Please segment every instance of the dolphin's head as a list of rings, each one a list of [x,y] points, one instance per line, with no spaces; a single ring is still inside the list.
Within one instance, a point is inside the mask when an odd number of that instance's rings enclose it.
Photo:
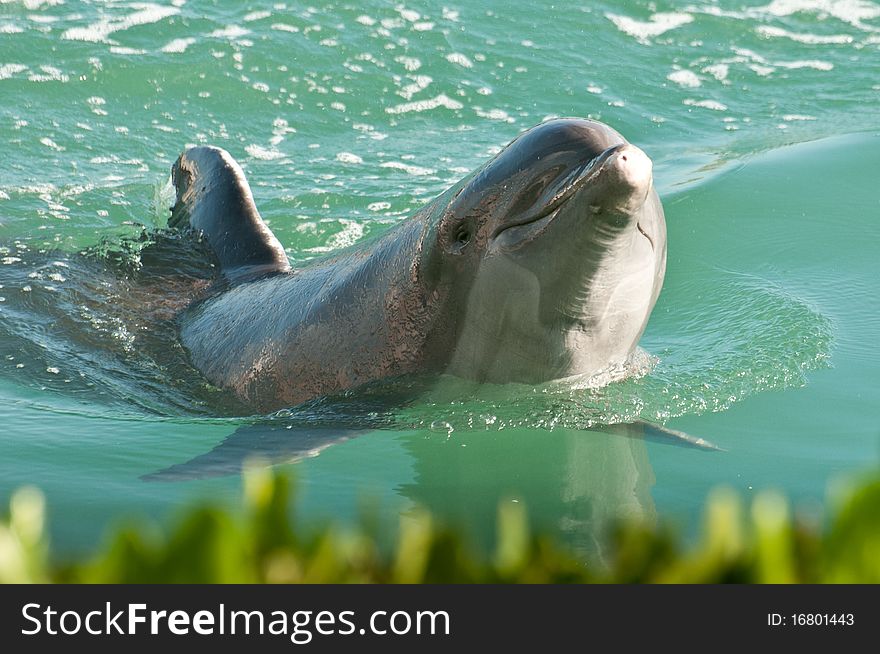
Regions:
[[[665,272],[666,233],[663,209],[653,186],[651,161],[640,149],[628,143],[618,132],[599,122],[577,119],[560,119],[547,122],[522,134],[487,164],[440,198],[432,210],[431,249],[432,268],[459,292],[451,294],[459,314],[449,372],[478,380],[535,382],[578,374],[593,374],[625,365],[635,348],[658,296]]]

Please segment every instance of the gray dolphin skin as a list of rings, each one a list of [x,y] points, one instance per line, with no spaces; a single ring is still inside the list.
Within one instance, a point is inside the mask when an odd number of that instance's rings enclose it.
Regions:
[[[388,377],[417,373],[446,373],[478,381],[535,383],[577,375],[595,376],[628,366],[661,288],[666,266],[666,232],[663,208],[653,185],[651,160],[616,131],[597,121],[557,118],[524,132],[489,162],[381,236],[299,269],[291,269],[283,248],[260,217],[243,172],[227,152],[213,147],[195,147],[182,154],[171,171],[178,196],[169,225],[199,231],[215,256],[222,280],[179,316],[181,337],[194,365],[215,385],[228,389],[260,412],[269,412]]]

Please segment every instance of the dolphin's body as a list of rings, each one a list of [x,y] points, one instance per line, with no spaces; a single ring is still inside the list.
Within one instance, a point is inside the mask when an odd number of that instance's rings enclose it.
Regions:
[[[666,258],[666,233],[663,209],[653,185],[651,159],[612,129],[593,120],[561,119],[547,122],[522,134],[492,160],[381,237],[304,268],[292,270],[282,247],[260,217],[241,169],[225,151],[210,147],[195,147],[182,154],[172,169],[177,196],[170,225],[201,231],[215,257],[224,282],[180,315],[181,336],[195,366],[214,384],[229,389],[260,412],[276,410],[387,377],[416,373],[447,373],[476,381],[534,383],[576,375],[592,376],[627,368],[663,283]]]

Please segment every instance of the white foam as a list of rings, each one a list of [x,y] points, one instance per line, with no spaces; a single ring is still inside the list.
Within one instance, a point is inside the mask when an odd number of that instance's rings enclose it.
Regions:
[[[336,160],[343,163],[352,164],[359,164],[363,163],[363,159],[359,156],[353,153],[349,152],[340,152],[336,154]]]
[[[243,18],[244,22],[250,22],[260,20],[271,16],[271,11],[261,10],[259,11],[255,11],[248,14]]]
[[[343,226],[343,230],[335,234],[329,239],[326,246],[320,246],[308,249],[311,252],[327,252],[352,245],[362,238],[364,231],[363,225],[355,220],[339,219],[339,223]]]
[[[398,169],[415,176],[421,176],[430,175],[436,173],[436,170],[395,161],[381,163],[379,167],[387,168]]]
[[[273,120],[273,134],[269,141],[272,146],[276,146],[285,140],[287,134],[296,133],[297,129],[290,127],[286,119],[279,117]]]
[[[795,61],[782,61],[770,62],[775,66],[790,69],[810,68],[821,71],[830,71],[835,67],[832,63],[819,60],[797,60]]]
[[[64,4],[64,0],[22,0],[22,3],[26,9],[32,11],[43,7],[56,6]]]
[[[677,70],[667,75],[667,79],[685,88],[695,88],[701,86],[701,82],[699,78],[696,74],[689,70],[681,69],[683,70]]]
[[[447,61],[454,64],[461,66],[465,68],[473,68],[473,62],[465,55],[461,53],[451,53],[446,56]]]
[[[400,104],[392,107],[385,108],[386,113],[393,114],[399,114],[431,110],[442,107],[452,110],[458,110],[464,107],[462,103],[452,99],[444,94],[441,94],[433,98]]]
[[[684,105],[698,107],[718,111],[726,111],[728,107],[722,103],[712,100],[696,100],[688,98],[682,101]]]
[[[100,116],[105,116],[109,113],[101,107],[105,105],[106,101],[104,98],[96,96],[90,96],[86,101],[90,108],[93,113]]]
[[[764,76],[774,72],[775,68],[797,69],[804,68],[810,68],[822,71],[828,71],[833,70],[834,66],[832,63],[820,60],[770,61],[755,52],[748,49],[734,47],[733,50],[741,58],[737,61],[751,61],[748,67],[759,75]]]
[[[412,72],[417,71],[422,65],[421,61],[417,58],[405,56],[399,56],[394,59],[397,62],[402,64],[407,71]]]
[[[652,15],[649,21],[640,21],[621,15],[609,13],[604,14],[619,30],[633,37],[642,44],[650,44],[650,39],[694,21],[693,16],[687,13],[671,12],[660,12]]]
[[[22,33],[24,32],[23,28],[17,26],[11,23],[6,23],[0,26],[0,34],[11,34]]]
[[[384,201],[376,202],[371,203],[367,206],[368,210],[376,212],[386,210],[391,208],[391,203]]]
[[[787,114],[783,116],[783,120],[787,122],[798,121],[811,121],[816,120],[816,117],[807,115],[797,114]]]
[[[93,164],[113,164],[114,166],[119,165],[129,165],[142,166],[144,161],[134,158],[128,159],[124,159],[114,154],[106,155],[93,157],[88,161]]]
[[[724,63],[720,63],[707,66],[702,69],[702,72],[712,75],[716,80],[724,82],[727,78],[729,73],[729,65]]]
[[[384,18],[380,20],[380,25],[387,30],[397,29],[404,26],[404,22],[400,19],[390,18]]]
[[[761,77],[765,77],[769,75],[775,71],[775,68],[759,64],[751,64],[747,67]]]
[[[110,46],[110,52],[114,54],[127,55],[141,55],[148,54],[146,50],[127,47],[121,46]]]
[[[0,64],[0,80],[7,79],[18,73],[22,72],[28,69],[26,65],[14,63],[9,63],[7,64]]]
[[[779,17],[789,16],[796,13],[807,13],[817,15],[821,18],[827,15],[849,24],[861,30],[876,31],[880,29],[864,24],[864,20],[872,20],[880,17],[880,6],[866,0],[774,0],[769,4],[754,11],[764,13]]]
[[[57,22],[61,19],[57,16],[37,14],[32,14],[27,17],[29,21],[39,24],[48,24]],[[0,0],[1,4],[3,0]]]
[[[174,39],[161,48],[162,53],[182,53],[197,40],[191,37]]]
[[[245,147],[245,149],[248,154],[254,158],[264,160],[276,160],[285,157],[285,154],[274,148],[269,149],[256,144],[251,144]]]
[[[106,42],[110,34],[128,29],[135,26],[155,23],[180,13],[180,9],[176,7],[161,6],[153,4],[143,4],[141,9],[127,16],[118,19],[104,18],[86,27],[71,28],[62,33],[62,38],[68,40],[75,40],[91,42]]]
[[[484,110],[476,106],[474,110],[478,117],[501,121],[509,123],[514,123],[515,119],[509,116],[507,112],[501,109],[495,108],[497,109]]]
[[[235,39],[250,34],[250,30],[241,27],[236,25],[230,25],[221,29],[215,30],[209,34],[209,37]]]
[[[50,138],[46,137],[40,138],[40,143],[53,150],[58,151],[63,151],[66,149],[59,145],[54,141]]]
[[[284,23],[275,23],[271,25],[271,29],[278,31],[293,33],[297,33],[301,30],[298,27]]]
[[[755,52],[751,50],[743,48],[734,47],[733,50],[736,54],[747,59],[758,63],[765,64],[769,63],[767,59]]]
[[[756,28],[757,33],[761,36],[767,38],[786,38],[796,42],[813,45],[832,44],[849,44],[855,40],[852,36],[843,34],[822,36],[809,33],[796,33],[777,27],[763,25]]]
[[[363,236],[364,230],[364,226],[359,222],[354,220],[340,219],[338,220],[344,227],[342,231],[334,235],[328,242],[328,248],[333,249],[347,247],[357,242]]]
[[[47,195],[57,192],[58,189],[52,183],[37,183],[35,184],[27,184],[11,189],[15,192],[23,194],[32,194],[40,196]]]
[[[413,83],[406,85],[397,92],[400,95],[409,101],[415,94],[420,92],[429,86],[433,81],[430,76],[420,75],[412,76]]]

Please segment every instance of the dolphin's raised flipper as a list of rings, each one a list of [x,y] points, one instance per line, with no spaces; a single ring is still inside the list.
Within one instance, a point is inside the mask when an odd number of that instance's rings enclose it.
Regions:
[[[629,437],[655,441],[673,445],[711,451],[725,451],[724,449],[704,439],[692,436],[683,432],[667,428],[662,425],[641,421],[630,423],[625,423],[596,427],[598,431]]]
[[[176,200],[169,222],[171,228],[191,228],[204,236],[220,265],[220,269],[227,278],[238,280],[242,278],[290,270],[289,261],[280,243],[259,215],[249,186],[242,170],[229,153],[220,148],[202,146],[187,149],[172,166],[172,180],[176,190]]]
[[[143,481],[180,481],[240,474],[245,464],[250,460],[258,460],[269,465],[287,463],[315,456],[328,447],[348,440],[364,433],[369,430],[341,427],[310,427],[277,423],[270,424],[258,424],[242,426],[212,450],[181,463],[141,476]]]

